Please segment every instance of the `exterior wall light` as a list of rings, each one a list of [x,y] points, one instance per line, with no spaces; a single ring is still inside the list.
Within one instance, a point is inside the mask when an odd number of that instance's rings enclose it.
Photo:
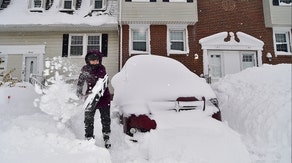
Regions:
[[[266,56],[270,63],[272,60],[272,56],[270,52],[269,51],[266,55]]]
[[[194,59],[197,59],[195,60],[199,59],[199,58],[198,54],[194,54]]]

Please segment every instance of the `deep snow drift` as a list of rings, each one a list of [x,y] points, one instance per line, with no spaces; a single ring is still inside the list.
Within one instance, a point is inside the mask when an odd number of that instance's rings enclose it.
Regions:
[[[272,162],[283,163],[291,163],[291,103],[292,99],[291,94],[291,73],[292,75],[291,64],[281,64],[276,66],[268,65],[264,65],[261,67],[249,68],[237,74],[227,76],[219,82],[212,84],[215,90],[219,99],[223,117],[228,123],[230,127],[242,134],[242,137],[246,143],[253,158],[254,162],[264,162],[268,163]]]
[[[158,151],[155,144],[148,143],[152,135],[157,134],[163,138],[159,133],[151,132],[145,135],[143,143],[138,143],[134,144],[128,141],[128,137],[123,134],[117,119],[113,118],[112,125],[112,149],[108,150],[103,148],[98,113],[96,116],[96,143],[83,140],[83,115],[80,104],[76,102],[76,115],[68,114],[64,111],[58,116],[52,116],[39,109],[41,100],[40,95],[35,93],[33,87],[26,83],[20,83],[13,87],[8,87],[6,84],[0,88],[0,159],[0,163],[29,163],[48,162],[61,163],[68,162],[77,163],[84,162],[88,163],[105,162],[155,162],[149,158],[149,153],[153,153],[157,156],[162,155],[170,155],[168,162],[179,162],[171,157],[174,153],[167,153],[167,150],[171,152],[176,151],[175,156],[184,156],[179,150],[173,149]],[[244,141],[250,154],[253,163],[291,163],[291,65],[285,64],[280,65],[265,65],[261,67],[251,68],[237,74],[231,75],[212,85],[219,99],[222,115],[225,123],[239,133]],[[55,92],[51,91],[56,97],[63,96],[74,97],[75,89],[74,85],[65,86],[56,84],[57,88]],[[66,92],[60,88],[72,90]],[[74,99],[66,104],[71,105]],[[196,162],[204,162],[204,160],[196,160]],[[51,100],[51,102],[59,103],[58,101]],[[174,139],[171,143],[178,143]],[[214,153],[209,153],[210,158]]]

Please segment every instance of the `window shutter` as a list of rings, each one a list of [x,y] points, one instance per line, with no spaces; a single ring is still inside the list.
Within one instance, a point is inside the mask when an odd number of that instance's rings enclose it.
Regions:
[[[125,2],[131,2],[131,0],[125,0]]]
[[[150,0],[150,2],[156,2],[156,0]]]
[[[46,3],[46,10],[49,10],[52,5],[52,1],[47,0]]]
[[[62,53],[62,57],[68,57],[68,49],[69,43],[68,45],[69,41],[69,34],[63,34],[63,38]]]
[[[169,0],[163,0],[163,2],[169,2]]]
[[[275,6],[279,6],[279,0],[273,0],[273,5]]]
[[[194,1],[192,0],[187,0],[188,3],[192,3]]]
[[[102,34],[102,48],[101,46],[102,54],[106,57],[108,54],[108,34]]]
[[[76,9],[79,9],[81,6],[82,0],[77,0],[76,3]]]

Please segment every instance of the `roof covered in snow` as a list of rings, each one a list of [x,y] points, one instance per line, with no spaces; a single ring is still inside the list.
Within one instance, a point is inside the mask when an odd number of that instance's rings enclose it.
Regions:
[[[57,0],[51,1],[50,0],[51,4],[47,4],[42,8],[29,7],[32,0],[11,0],[9,5],[1,10],[0,11],[0,31],[49,31],[58,31],[74,29],[83,30],[91,30],[96,28],[97,25],[100,29],[97,30],[107,29],[111,28],[116,29],[117,25],[117,0],[108,0],[106,7],[101,10],[93,10],[92,7],[91,1],[87,0],[80,1],[80,5],[76,7],[69,11],[64,9],[61,4],[62,0]]]

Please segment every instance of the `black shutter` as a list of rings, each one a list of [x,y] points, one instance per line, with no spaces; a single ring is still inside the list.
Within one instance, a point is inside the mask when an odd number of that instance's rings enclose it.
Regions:
[[[62,57],[68,57],[68,49],[69,43],[68,45],[69,41],[69,34],[63,34],[63,38],[62,53]]]
[[[194,1],[192,0],[187,0],[188,3],[192,3]]]
[[[125,2],[131,2],[131,0],[125,0]]]
[[[163,2],[169,2],[169,0],[163,0]]]
[[[77,0],[76,3],[76,9],[79,9],[81,6],[82,0]]]
[[[102,34],[102,48],[101,46],[102,54],[106,57],[108,54],[108,34]]]
[[[156,2],[156,0],[150,0],[150,2]]]
[[[273,0],[273,5],[275,6],[279,6],[279,0]]]

